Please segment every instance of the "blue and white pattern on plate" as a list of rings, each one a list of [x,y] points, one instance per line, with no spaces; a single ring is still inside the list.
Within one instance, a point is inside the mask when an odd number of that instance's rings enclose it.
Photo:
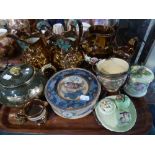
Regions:
[[[50,104],[52,104],[57,107],[61,109],[69,109],[67,110],[79,109],[88,106],[99,96],[100,92],[100,85],[98,81],[95,76],[90,72],[86,70],[78,68],[73,68],[75,69],[68,69],[61,71],[57,73],[52,77],[49,80],[46,85],[45,90],[45,94],[46,98]]]

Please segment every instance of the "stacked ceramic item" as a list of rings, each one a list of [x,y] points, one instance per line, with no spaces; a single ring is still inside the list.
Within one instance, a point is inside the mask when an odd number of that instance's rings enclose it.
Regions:
[[[125,132],[131,129],[134,125],[137,117],[136,110],[132,102],[129,98],[128,96],[121,94],[122,95],[110,96],[109,96],[101,100],[98,104],[95,109],[95,111],[97,118],[102,125],[106,128],[112,131],[119,132]]]
[[[45,90],[45,96],[55,113],[62,117],[72,119],[80,118],[85,116],[92,112],[100,94],[101,88],[99,83],[95,76],[90,72],[86,70],[78,68],[73,68],[75,69],[68,69],[61,71],[57,73],[52,77],[49,80],[46,85]]]
[[[129,95],[133,97],[141,97],[146,95],[147,91],[148,88],[150,83],[153,81],[154,77],[154,76],[153,72],[149,69],[143,66],[134,65],[136,66],[132,66],[130,71],[130,75],[127,82],[124,87],[124,91]]]

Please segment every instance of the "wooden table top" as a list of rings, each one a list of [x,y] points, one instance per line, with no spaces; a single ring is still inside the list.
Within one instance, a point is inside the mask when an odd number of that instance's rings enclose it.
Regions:
[[[41,126],[37,126],[37,125],[29,121],[28,121],[22,125],[23,124],[18,124],[18,123],[15,118],[14,115],[17,111],[18,110],[14,108],[10,108],[3,106],[0,107],[0,131],[9,132],[19,134],[17,133],[32,134],[43,134],[70,135],[113,135],[117,134],[118,135],[122,134],[124,135],[137,134],[135,135],[145,134],[148,132],[152,125],[152,117],[148,109],[147,101],[143,98],[139,98],[139,99],[135,98],[131,98],[136,108],[137,112],[137,120],[135,125],[132,129],[127,132],[121,133],[112,132],[100,125],[96,119],[94,112],[87,116],[83,118],[74,120],[65,119],[58,116],[54,113],[50,107],[49,105],[48,110],[49,110],[48,115],[48,119],[45,125]]]

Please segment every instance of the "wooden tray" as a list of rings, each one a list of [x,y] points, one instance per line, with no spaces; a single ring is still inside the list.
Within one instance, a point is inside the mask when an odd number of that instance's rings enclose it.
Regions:
[[[18,123],[15,118],[15,113],[19,110],[12,108],[10,108],[3,106],[0,107],[0,131],[3,132],[9,132],[18,134],[22,133],[27,134],[55,134],[76,135],[80,134],[84,135],[88,135],[92,134],[94,135],[98,135],[102,134],[103,135],[124,134],[145,134],[148,132],[152,125],[152,118],[150,112],[149,112],[146,100],[143,98],[135,99],[137,98],[132,98],[133,103],[134,103],[137,110],[137,120],[135,126],[130,130],[128,132],[122,133],[111,132],[100,125],[96,119],[94,113],[92,113],[86,117],[80,119],[72,120],[62,118],[56,115],[49,106],[48,109],[49,110],[48,115],[48,120],[45,125],[41,126],[38,126],[28,121],[24,124],[22,125],[18,124]]]

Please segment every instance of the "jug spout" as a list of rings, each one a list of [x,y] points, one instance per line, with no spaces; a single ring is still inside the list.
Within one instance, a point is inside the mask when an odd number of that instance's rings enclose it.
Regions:
[[[84,60],[90,64],[93,65],[94,65],[101,59],[99,59],[95,57],[91,57],[86,54],[82,54],[84,55]]]
[[[15,40],[19,46],[22,50],[23,51],[25,51],[29,46],[30,45],[26,42],[20,39],[16,36],[12,34],[8,34],[7,37],[9,37]]]

